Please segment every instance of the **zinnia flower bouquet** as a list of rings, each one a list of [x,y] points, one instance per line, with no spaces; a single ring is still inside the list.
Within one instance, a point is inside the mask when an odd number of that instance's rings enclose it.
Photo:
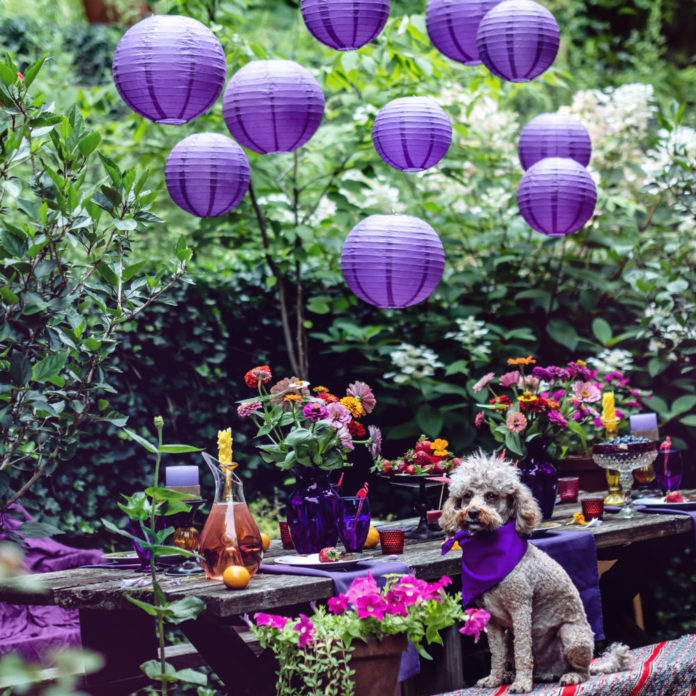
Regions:
[[[372,412],[377,402],[370,387],[363,382],[357,381],[348,385],[344,396],[338,397],[323,386],[316,386],[310,392],[309,383],[294,377],[281,379],[267,390],[266,385],[273,379],[270,367],[263,365],[246,372],[244,379],[247,386],[258,391],[256,397],[240,401],[237,411],[241,417],[250,417],[258,427],[257,438],[264,437],[271,442],[260,446],[261,456],[268,462],[275,462],[283,471],[297,465],[332,470],[346,466],[346,454],[355,449],[356,444],[366,444],[374,460],[379,456],[382,438],[379,428],[373,425],[365,427],[361,421],[363,416]]]
[[[461,633],[472,635],[478,640],[491,616],[485,610],[461,609],[461,594],[449,595],[443,588],[452,582],[446,575],[432,584],[410,575],[391,576],[381,590],[372,575],[354,580],[346,593],[329,599],[327,606],[316,607],[311,617],[302,614],[296,618],[260,613],[255,614],[253,622],[248,620],[250,628],[257,636],[262,647],[272,649],[280,663],[276,692],[280,696],[321,691],[325,693],[352,693],[350,659],[357,641],[367,641],[371,636],[381,641],[388,635],[404,635],[424,657],[430,659],[422,643],[442,643],[439,632],[457,622],[462,622]]]
[[[611,425],[614,430],[625,422],[627,410],[641,408],[640,399],[646,398],[642,393],[629,387],[629,378],[616,370],[600,376],[598,370],[592,369],[582,360],[572,361],[563,366],[539,367],[532,356],[508,359],[509,371],[499,376],[491,372],[482,377],[474,386],[475,393],[487,389],[490,398],[487,403],[476,404],[481,409],[474,418],[477,429],[487,424],[494,438],[509,451],[521,457],[526,456],[529,443],[539,437],[549,440],[549,452],[552,456],[561,457],[571,454],[585,455],[596,441],[602,441],[606,424],[602,417],[602,404],[606,394],[612,393],[618,407],[615,411],[616,421]]]

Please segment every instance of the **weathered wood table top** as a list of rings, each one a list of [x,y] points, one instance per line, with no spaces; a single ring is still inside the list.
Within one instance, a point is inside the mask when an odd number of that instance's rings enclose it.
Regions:
[[[274,610],[315,600],[325,600],[333,595],[332,579],[308,576],[257,574],[244,591],[229,591],[222,583],[209,581],[202,576],[186,577],[159,576],[169,601],[193,594],[206,602],[206,613],[212,616],[227,617],[260,611]],[[65,608],[112,610],[133,607],[124,596],[124,592],[145,599],[151,592],[148,586],[140,587],[130,585],[134,579],[149,577],[130,569],[116,568],[85,568],[40,574],[41,588],[27,591],[26,581],[20,578],[0,582],[0,601],[28,604],[58,605]],[[617,520],[607,513],[601,526],[589,528],[566,524],[575,512],[581,511],[578,503],[557,505],[552,520],[562,523],[554,532],[583,531],[594,535],[597,549],[619,549],[640,541],[681,534],[685,534],[685,545],[692,543],[692,519],[687,515],[663,514],[647,514],[628,520]],[[404,552],[397,560],[407,564],[418,577],[431,580],[445,574],[455,576],[461,573],[460,559],[457,553],[441,556],[441,539],[421,541],[407,539]],[[275,540],[266,556],[267,560],[283,553]],[[367,559],[385,560],[378,550],[366,550]],[[404,526],[408,521],[399,521],[388,526]]]

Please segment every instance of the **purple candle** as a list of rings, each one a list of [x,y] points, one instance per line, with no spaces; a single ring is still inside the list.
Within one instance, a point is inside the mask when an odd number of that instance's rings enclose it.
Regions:
[[[638,431],[657,430],[657,415],[654,413],[645,413],[641,414],[630,415],[630,427],[631,431]]]
[[[166,467],[165,473],[166,487],[181,486],[195,486],[199,485],[199,467],[194,465],[188,466],[172,466]]]

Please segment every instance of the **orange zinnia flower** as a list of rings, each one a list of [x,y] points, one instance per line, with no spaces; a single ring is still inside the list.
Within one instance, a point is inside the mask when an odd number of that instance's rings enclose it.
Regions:
[[[283,401],[287,402],[300,401],[301,401],[303,397],[301,395],[297,394],[288,394],[284,396]]]
[[[507,360],[507,365],[527,365],[536,363],[536,361],[531,355],[527,357],[517,358],[512,358]]]

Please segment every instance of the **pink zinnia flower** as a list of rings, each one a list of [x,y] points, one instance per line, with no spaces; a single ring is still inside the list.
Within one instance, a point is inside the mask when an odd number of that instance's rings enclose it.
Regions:
[[[384,619],[387,604],[382,598],[380,594],[367,594],[359,597],[356,602],[356,613],[359,618],[363,618],[374,617],[381,621]]]
[[[517,384],[520,378],[520,371],[511,371],[501,376],[499,380],[500,385],[504,387],[510,387]]]
[[[641,406],[641,404],[639,402],[635,401],[630,401],[626,402],[626,405],[629,406],[636,408],[640,408]]]
[[[489,621],[491,616],[485,609],[475,609],[471,608],[464,610],[467,616],[467,620],[463,627],[458,631],[461,633],[467,635],[473,635],[475,642],[478,642],[481,632],[486,630],[486,625]]]
[[[510,431],[514,433],[518,433],[524,430],[528,423],[526,417],[520,412],[510,412],[506,420],[506,426]]]
[[[475,425],[477,429],[480,428],[484,421],[485,415],[483,411],[481,411],[476,414],[475,419]]]
[[[326,405],[326,410],[328,414],[327,419],[331,421],[332,427],[337,429],[342,425],[347,425],[352,419],[350,411],[344,406],[338,402],[333,402]]]
[[[251,401],[242,403],[237,407],[237,411],[238,415],[242,417],[246,417],[257,411],[262,408],[262,403],[257,401]]]
[[[264,613],[257,613],[253,615],[257,625],[258,626],[268,625],[279,630],[283,630],[284,627],[289,620],[289,618],[284,616]]]
[[[532,371],[532,376],[540,380],[548,382],[552,382],[554,378],[554,374],[552,371],[553,368],[544,368],[539,366],[535,366]]]
[[[379,587],[369,571],[367,575],[368,576],[354,579],[349,588],[346,594],[348,601],[353,605],[355,605],[358,598],[364,595],[373,594],[379,592]]]
[[[572,384],[572,389],[576,398],[583,403],[591,403],[598,402],[601,398],[601,391],[592,382],[583,382],[579,381]]]
[[[348,597],[342,593],[335,597],[331,597],[328,601],[328,608],[331,613],[336,614],[342,614],[346,611],[348,604]]]
[[[365,413],[370,414],[373,410],[376,404],[376,399],[370,387],[365,382],[357,381],[348,386],[346,391],[347,395],[351,396],[359,400],[363,407]]]
[[[473,391],[477,392],[481,391],[484,387],[488,385],[489,383],[495,376],[494,372],[489,372],[480,379],[473,387]]]
[[[556,411],[552,411],[549,415],[549,420],[554,423],[558,425],[563,429],[567,428],[568,423],[567,419],[562,416],[560,412]]]
[[[347,426],[342,424],[336,429],[336,433],[340,444],[344,449],[353,450],[355,449],[350,432]]]
[[[328,414],[327,409],[323,402],[319,401],[310,401],[303,407],[303,414],[307,420],[315,421],[328,418]]]
[[[299,633],[298,646],[303,649],[307,644],[312,644],[314,640],[313,636],[315,632],[314,626],[311,620],[304,614],[300,614],[298,623],[293,628],[293,630]]]
[[[597,429],[602,429],[604,428],[604,424],[602,422],[601,417],[597,416],[593,420],[594,427]]]

